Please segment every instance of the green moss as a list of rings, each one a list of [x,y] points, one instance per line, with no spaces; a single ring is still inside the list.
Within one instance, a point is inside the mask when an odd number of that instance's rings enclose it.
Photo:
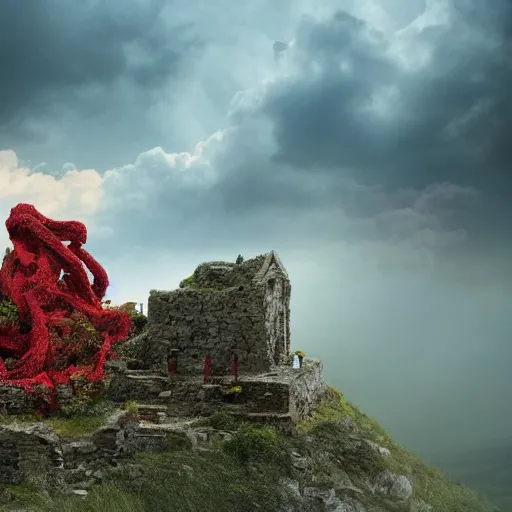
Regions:
[[[226,431],[235,431],[242,425],[242,421],[237,417],[223,411],[216,411],[208,418],[195,422],[193,426],[209,426],[217,430]]]
[[[12,497],[12,501],[3,505],[0,505],[0,510],[5,511],[19,511],[24,510],[28,511],[37,510],[48,510],[44,507],[52,506],[54,501],[47,491],[43,489],[42,485],[35,481],[32,481],[16,485],[11,485],[5,484],[0,486],[0,489],[4,489],[9,492]]]
[[[194,285],[194,276],[192,273],[191,275],[184,279],[183,279],[182,283],[184,287],[189,287]]]
[[[139,413],[139,404],[136,402],[131,400],[129,400],[125,402],[124,403],[122,407],[122,409],[130,412],[137,416]]]
[[[22,424],[31,424],[39,422],[43,422],[47,424],[58,434],[64,437],[79,437],[89,435],[93,433],[105,423],[107,417],[115,408],[115,404],[102,399],[93,402],[83,409],[81,414],[77,414],[67,417],[60,411],[49,417],[43,417],[36,414],[30,414],[10,415],[4,414],[0,415],[0,424],[7,425],[15,423]]]
[[[104,416],[94,416],[90,417],[84,416],[78,416],[69,418],[61,417],[51,417],[45,420],[46,423],[53,428],[56,433],[65,437],[77,437],[89,435],[93,433],[104,424],[106,417]]]
[[[0,301],[0,323],[7,324],[7,323],[12,324],[17,324],[19,320],[17,306],[13,302],[8,299],[4,297]]]
[[[209,287],[199,284],[195,278],[194,274],[193,274],[182,280],[181,284],[183,288],[186,288],[206,292],[216,292],[221,291],[225,289],[225,287],[217,286],[211,286]]]
[[[9,425],[14,423],[27,424],[43,421],[42,417],[35,414],[20,414],[14,415],[3,413],[0,416],[0,425]]]

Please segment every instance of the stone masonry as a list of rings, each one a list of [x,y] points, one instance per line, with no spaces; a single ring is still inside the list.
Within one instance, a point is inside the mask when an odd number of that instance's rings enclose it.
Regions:
[[[72,489],[81,495],[91,486],[102,481],[105,474],[122,467],[137,452],[165,450],[170,442],[191,443],[192,448],[203,449],[203,444],[215,441],[215,435],[230,436],[230,432],[215,433],[213,427],[196,422],[220,411],[250,422],[263,423],[287,430],[296,422],[307,417],[328,389],[322,378],[323,363],[307,357],[300,368],[292,368],[290,353],[290,284],[287,273],[276,253],[272,252],[246,261],[239,257],[236,263],[217,262],[200,264],[191,276],[182,282],[179,289],[171,292],[150,291],[147,332],[127,342],[147,366],[143,369],[128,369],[129,356],[110,361],[107,367],[107,399],[118,404],[133,402],[137,412],[117,409],[97,431],[75,439],[58,436],[46,423],[24,424],[0,424],[0,484],[19,484],[29,480],[35,468],[44,469],[46,487]],[[32,398],[17,387],[2,385],[0,389],[0,415],[6,418],[35,410]],[[75,399],[71,386],[57,386],[58,403],[64,408],[73,409]],[[204,366],[206,356],[211,356],[211,372],[205,383]],[[169,372],[170,357],[175,364],[175,372]],[[233,372],[233,363],[236,356],[237,372]]]
[[[151,291],[148,303],[148,350],[146,355],[153,370],[166,373],[170,359],[174,359],[177,375],[199,375],[203,373],[206,357],[211,356],[211,374],[220,376],[232,374],[233,361],[236,357],[240,374],[254,374],[269,371],[288,361],[290,346],[290,296],[291,288],[287,273],[277,254],[272,252],[240,263],[217,262],[200,264],[191,276],[182,282],[179,289],[172,291]]]

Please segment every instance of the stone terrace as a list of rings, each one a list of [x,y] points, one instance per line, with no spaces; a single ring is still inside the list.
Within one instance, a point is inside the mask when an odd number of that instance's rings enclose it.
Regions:
[[[306,359],[301,370],[283,366],[274,372],[241,376],[235,381],[234,377],[212,377],[209,384],[204,384],[202,377],[194,376],[160,376],[144,370],[119,372],[112,378],[109,388],[110,399],[116,402],[134,401],[138,403],[140,417],[151,422],[165,424],[171,418],[187,418],[208,416],[214,412],[221,411],[243,416],[245,419],[270,423],[278,422],[291,423],[307,416],[313,406],[325,390],[325,384],[322,379],[322,362],[318,360],[310,360]],[[239,386],[239,392],[229,392],[235,386]]]

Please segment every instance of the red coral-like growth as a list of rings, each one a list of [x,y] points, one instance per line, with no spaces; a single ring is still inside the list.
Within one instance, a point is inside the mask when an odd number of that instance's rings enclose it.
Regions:
[[[15,325],[0,325],[0,382],[23,387],[26,392],[33,393],[40,389],[53,390],[56,384],[70,384],[70,377],[80,375],[92,382],[103,379],[104,365],[111,353],[111,346],[127,337],[133,326],[130,316],[119,310],[103,310],[102,301],[109,283],[107,274],[100,264],[82,247],[87,238],[87,230],[84,224],[74,221],[65,222],[52,220],[39,213],[34,206],[22,203],[11,209],[6,225],[14,250],[6,255],[0,273],[0,295],[8,298],[18,307],[19,323]],[[55,363],[55,347],[52,347],[50,333],[56,330],[67,331],[66,322],[76,312],[83,313],[103,339],[95,355],[77,361],[75,355],[65,369]],[[90,271],[94,279],[91,285],[85,268]],[[15,363],[7,367],[5,363],[8,358]]]

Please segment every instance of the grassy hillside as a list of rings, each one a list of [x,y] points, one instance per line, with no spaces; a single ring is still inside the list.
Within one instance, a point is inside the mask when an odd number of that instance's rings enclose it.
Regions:
[[[37,478],[31,484],[9,488],[18,498],[10,505],[3,506],[3,510],[25,509],[53,512],[113,512],[130,511],[219,512],[258,511],[271,512],[286,511],[285,504],[295,507],[287,510],[305,511],[285,489],[282,478],[299,479],[291,461],[299,454],[307,463],[307,470],[300,473],[305,485],[319,489],[334,489],[337,494],[354,498],[363,503],[368,512],[377,511],[489,512],[497,509],[473,491],[451,482],[439,471],[422,463],[417,457],[395,444],[389,435],[376,423],[345,400],[341,393],[331,388],[329,395],[317,408],[312,418],[300,423],[292,434],[285,434],[268,427],[259,427],[239,422],[227,415],[217,414],[202,423],[233,434],[230,439],[216,442],[205,450],[192,450],[186,438],[169,437],[168,450],[162,453],[139,455],[127,469],[112,474],[105,483],[91,490],[86,499],[74,496],[53,498],[37,487]],[[413,496],[405,503],[371,492],[371,482],[385,470],[408,476],[413,486]],[[388,450],[391,454],[383,455],[366,441],[371,441]],[[67,431],[76,431],[77,420],[74,427]],[[67,429],[59,424],[60,431]]]

